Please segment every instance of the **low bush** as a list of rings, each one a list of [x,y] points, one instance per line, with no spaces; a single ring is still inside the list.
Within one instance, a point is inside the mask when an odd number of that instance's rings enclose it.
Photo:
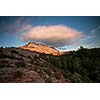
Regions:
[[[18,51],[14,50],[13,50],[11,52],[16,54],[20,53]]]
[[[59,71],[55,73],[55,77],[58,79],[62,78],[61,77],[61,71],[60,73]]]
[[[22,71],[18,70],[16,72],[15,70],[14,76],[15,78],[19,78],[22,77],[23,73]]]
[[[44,82],[48,83],[52,83],[51,77],[50,77]]]
[[[25,62],[21,61],[19,63],[18,61],[15,65],[18,67],[25,67]]]

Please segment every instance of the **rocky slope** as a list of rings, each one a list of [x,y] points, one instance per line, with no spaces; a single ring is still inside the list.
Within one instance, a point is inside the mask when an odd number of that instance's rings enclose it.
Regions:
[[[19,82],[24,83],[22,82],[35,83],[63,83],[72,82],[76,83],[83,82],[100,82],[100,48],[96,48],[90,49],[81,47],[76,51],[64,52],[64,54],[62,55],[54,55],[54,52],[50,53],[52,52],[49,51],[53,49],[51,48],[47,46],[49,53],[50,54],[46,54],[46,49],[44,50],[42,47],[44,47],[44,44],[43,46],[38,44],[32,43],[30,43],[25,46],[22,46],[30,49],[17,48],[0,48],[0,82],[8,82],[6,83],[13,82]],[[35,48],[34,51],[29,48]],[[57,51],[58,50],[54,49],[53,50],[53,51]],[[59,50],[58,53],[56,54],[59,54]],[[41,50],[40,47],[42,48]],[[37,51],[36,49],[37,47]],[[42,51],[43,49],[44,51]]]
[[[40,83],[38,82],[42,83],[47,82],[45,83],[54,82],[52,83],[60,82],[58,83],[67,82],[72,82],[67,78],[65,78],[63,70],[58,68],[54,63],[54,60],[57,59],[55,60],[59,59],[55,56],[51,55],[50,54],[59,54],[59,51],[56,50],[52,48],[48,48],[48,47],[35,44],[31,43],[28,44],[28,45],[18,48],[0,48],[0,82],[25,82],[32,83],[30,82]],[[36,47],[37,48],[38,52],[37,52],[33,52],[33,50],[36,51]],[[30,48],[33,48],[33,49],[30,50],[25,50]],[[43,53],[50,53],[48,54],[50,55],[46,54]],[[40,50],[44,50],[43,52]],[[40,52],[41,53],[37,53],[39,52]],[[54,56],[55,58],[53,58]],[[34,48],[33,47],[34,45]],[[57,53],[54,53],[55,52]]]

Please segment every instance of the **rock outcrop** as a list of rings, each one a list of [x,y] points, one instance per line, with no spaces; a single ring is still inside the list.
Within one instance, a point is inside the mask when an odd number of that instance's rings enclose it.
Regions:
[[[24,46],[19,47],[22,49],[23,49],[36,52],[47,54],[58,55],[62,55],[64,53],[62,52],[61,52],[56,49],[52,47],[46,46],[48,45],[39,44],[32,42],[30,42]]]

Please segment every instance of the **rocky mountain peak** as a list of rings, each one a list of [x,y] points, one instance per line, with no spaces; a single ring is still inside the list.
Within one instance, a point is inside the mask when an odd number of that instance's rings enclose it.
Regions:
[[[29,42],[29,43],[25,45],[20,47],[22,49],[24,49],[35,52],[47,54],[58,55],[64,54],[63,53],[52,47],[50,47],[46,45],[33,42]]]
[[[28,43],[24,46],[30,47],[34,47],[35,45],[39,45],[39,44],[34,42],[30,42]]]

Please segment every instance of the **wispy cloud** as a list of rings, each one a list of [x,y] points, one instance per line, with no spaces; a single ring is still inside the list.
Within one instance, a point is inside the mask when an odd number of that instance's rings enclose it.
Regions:
[[[80,39],[76,42],[78,45],[82,45],[89,48],[93,47],[97,47],[95,46],[100,47],[100,33],[99,35],[100,31],[100,26],[95,27],[97,28],[92,29],[89,33],[90,34],[84,35],[84,37]]]
[[[19,17],[16,21],[17,24],[21,23],[24,19],[23,15],[22,17]]]
[[[100,26],[99,26],[95,28],[90,31],[90,33],[95,33],[99,28],[100,30]]]
[[[35,41],[45,43],[45,44],[57,47],[68,45],[75,43],[73,41],[82,37],[83,37],[83,33],[78,31],[79,30],[76,30],[72,28],[62,25],[51,25],[49,26],[39,26],[33,27],[27,32],[23,35],[22,35],[21,39],[24,41]]]
[[[6,24],[6,21],[4,24],[0,25],[0,29],[1,27],[0,31],[4,33],[6,33],[13,34],[11,33],[15,34],[17,33],[18,34],[19,34],[31,29],[32,27],[32,25],[28,23],[29,22],[25,20],[25,17],[19,17],[14,19],[14,17],[8,19],[12,19],[13,20],[9,22],[9,20]]]

